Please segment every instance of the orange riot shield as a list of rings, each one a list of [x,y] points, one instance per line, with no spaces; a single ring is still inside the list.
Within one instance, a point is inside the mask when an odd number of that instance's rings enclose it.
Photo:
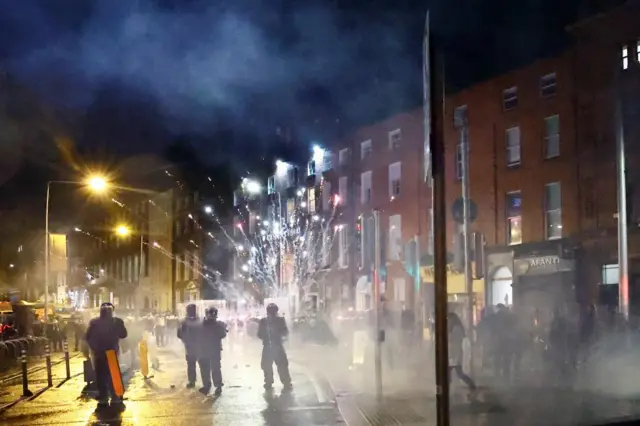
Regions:
[[[118,359],[116,352],[113,350],[107,350],[106,353],[107,361],[112,381],[114,393],[121,398],[124,394],[124,387]]]
[[[148,344],[146,338],[143,338],[139,344],[140,368],[142,374],[145,379],[149,376],[148,349]]]

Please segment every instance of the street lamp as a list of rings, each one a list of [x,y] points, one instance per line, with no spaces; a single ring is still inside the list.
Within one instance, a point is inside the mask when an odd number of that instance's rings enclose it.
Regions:
[[[98,175],[93,175],[88,178],[86,183],[87,187],[91,189],[92,191],[100,193],[105,191],[109,185],[108,181],[104,176]]]
[[[106,192],[109,188],[110,184],[108,179],[105,176],[97,174],[91,174],[88,177],[81,181],[62,181],[64,180],[49,181],[47,184],[45,210],[45,267],[44,276],[45,274],[44,293],[44,318],[45,324],[48,320],[49,276],[50,257],[49,238],[50,240],[49,225],[49,214],[50,200],[51,184],[63,184],[84,186],[94,193],[98,194]]]
[[[121,224],[122,225],[118,225],[115,230],[116,235],[123,237],[129,236],[131,234],[131,230],[128,226]]]

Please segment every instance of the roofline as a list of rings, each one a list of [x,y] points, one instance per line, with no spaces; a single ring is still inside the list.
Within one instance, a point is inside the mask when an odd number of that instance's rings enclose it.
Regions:
[[[627,0],[626,2],[606,11],[598,13],[594,15],[584,18],[573,23],[565,27],[565,31],[570,32],[581,28],[593,22],[597,21],[615,13],[621,9],[631,6],[636,5],[640,5],[640,1],[639,3],[638,0]]]

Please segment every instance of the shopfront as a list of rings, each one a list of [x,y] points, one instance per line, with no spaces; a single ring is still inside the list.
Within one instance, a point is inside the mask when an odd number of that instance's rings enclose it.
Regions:
[[[578,308],[576,299],[575,282],[575,260],[563,258],[556,254],[530,256],[514,259],[514,310],[520,314],[534,318],[543,323],[549,324],[555,309],[560,309],[565,314],[576,313]]]

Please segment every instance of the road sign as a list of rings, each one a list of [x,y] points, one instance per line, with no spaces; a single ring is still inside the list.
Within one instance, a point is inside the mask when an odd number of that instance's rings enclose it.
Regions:
[[[452,206],[452,211],[453,217],[455,222],[459,224],[463,224],[464,220],[464,202],[462,197],[458,197],[454,202]],[[473,200],[469,200],[469,218],[470,222],[474,222],[477,217],[477,206]]]

